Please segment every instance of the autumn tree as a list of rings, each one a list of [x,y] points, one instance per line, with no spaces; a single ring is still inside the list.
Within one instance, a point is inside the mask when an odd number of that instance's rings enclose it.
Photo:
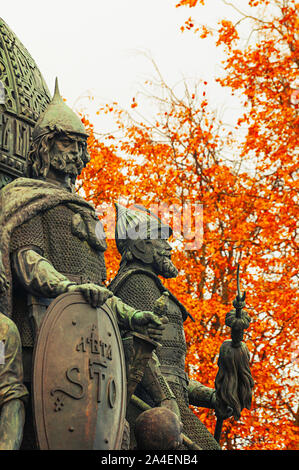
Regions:
[[[223,322],[236,294],[236,265],[241,264],[242,287],[246,288],[248,309],[253,321],[245,338],[251,353],[251,366],[255,384],[253,404],[250,411],[244,410],[238,423],[231,419],[225,421],[221,443],[223,448],[266,449],[296,448],[295,368],[297,344],[295,339],[298,328],[295,279],[297,274],[295,233],[298,214],[294,173],[297,117],[297,109],[291,98],[295,77],[294,47],[294,2],[284,2],[283,17],[273,16],[265,21],[251,15],[258,26],[258,36],[255,42],[244,49],[237,49],[238,33],[234,25],[225,21],[221,22],[215,38],[220,48],[224,46],[227,54],[226,75],[219,78],[221,84],[243,93],[244,114],[237,125],[247,126],[247,136],[242,144],[234,141],[237,130],[231,135],[211,109],[206,93],[206,83],[199,81],[193,85],[182,83],[182,88],[177,90],[167,85],[156,67],[157,81],[147,82],[144,90],[156,107],[153,116],[142,116],[144,92],[133,97],[130,115],[115,104],[101,107],[100,113],[112,113],[120,131],[103,142],[96,138],[92,125],[85,119],[90,135],[89,143],[92,159],[82,175],[82,188],[86,197],[102,208],[120,198],[127,203],[139,203],[155,209],[175,227],[181,226],[174,233],[174,261],[180,270],[178,278],[166,282],[197,321],[186,321],[185,328],[188,350],[186,365],[189,375],[212,387],[217,373],[217,360],[221,343],[230,336]],[[110,279],[116,272],[119,258],[113,240],[108,240],[107,264]],[[193,409],[213,433],[215,424],[214,413],[208,410]],[[203,230],[196,244],[182,224],[189,209],[194,212],[188,220],[192,233],[199,227]],[[248,158],[254,161],[254,171],[246,172],[242,163]],[[188,29],[197,28],[200,35],[205,36],[199,26],[188,19]],[[203,2],[185,0],[179,3],[192,6]],[[196,209],[203,207],[203,218],[194,216]],[[249,2],[249,7],[256,8],[261,2]],[[283,41],[292,43],[289,48],[283,47]],[[288,34],[281,34],[288,28]]]
[[[232,4],[224,1],[228,10],[233,8],[240,18],[234,24],[226,19],[221,20],[216,31],[199,24],[189,17],[183,27],[194,31],[203,38],[213,33],[217,46],[223,47],[226,55],[223,76],[216,78],[222,86],[231,88],[232,92],[242,93],[244,113],[239,119],[238,126],[247,125],[247,134],[240,155],[249,156],[255,163],[255,208],[257,209],[255,223],[261,239],[259,246],[253,245],[252,255],[255,259],[256,267],[264,275],[261,284],[264,300],[256,306],[257,313],[262,313],[272,325],[269,343],[275,353],[276,374],[271,374],[272,389],[269,382],[269,391],[261,390],[260,402],[262,414],[269,414],[268,422],[276,423],[277,430],[261,426],[262,433],[273,441],[269,448],[298,448],[298,407],[295,396],[295,358],[298,351],[296,315],[296,287],[298,259],[296,255],[296,223],[298,219],[298,189],[296,177],[297,168],[298,130],[298,4],[294,0],[274,1],[251,0],[246,2]],[[239,36],[239,27],[246,22],[251,24],[251,32],[244,45]],[[176,6],[201,7],[205,2],[183,0]],[[270,334],[266,324],[264,335]],[[264,400],[271,395],[271,404]],[[284,356],[279,359],[282,347]],[[276,436],[281,437],[275,446]]]

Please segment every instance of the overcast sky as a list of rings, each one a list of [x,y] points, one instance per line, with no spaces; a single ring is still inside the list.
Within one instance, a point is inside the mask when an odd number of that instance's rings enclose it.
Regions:
[[[154,73],[151,64],[139,51],[146,51],[154,59],[169,85],[173,85],[184,77],[208,80],[212,96],[212,105],[226,108],[226,119],[238,106],[238,101],[230,97],[230,93],[213,84],[214,79],[220,73],[222,56],[221,51],[214,46],[213,40],[200,40],[194,34],[180,31],[180,27],[190,15],[195,16],[202,23],[210,26],[216,25],[218,20],[223,17],[238,18],[233,10],[223,4],[221,0],[209,0],[207,7],[192,9],[175,7],[176,0],[52,0],[48,2],[37,0],[10,0],[1,5],[0,16],[11,28],[31,54],[45,79],[51,93],[53,93],[55,77],[59,77],[60,90],[70,106],[85,110],[95,120],[95,108],[104,102],[115,101],[128,108],[140,84]],[[93,106],[82,98],[88,94],[93,95],[95,99]]]

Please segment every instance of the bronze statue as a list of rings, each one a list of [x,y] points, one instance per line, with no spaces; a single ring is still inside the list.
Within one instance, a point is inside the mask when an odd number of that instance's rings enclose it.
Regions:
[[[154,340],[159,340],[164,327],[161,320],[150,311],[140,311],[126,305],[102,285],[106,275],[104,255],[106,244],[104,231],[96,215],[94,207],[73,191],[76,178],[89,160],[87,149],[87,135],[81,121],[62,99],[56,82],[54,97],[44,113],[42,113],[34,129],[32,145],[27,157],[27,170],[28,178],[18,178],[4,187],[1,192],[0,243],[3,256],[3,270],[9,286],[5,294],[0,295],[0,310],[16,323],[21,336],[24,368],[24,381],[30,391],[33,346],[38,335],[47,308],[53,299],[65,293],[81,293],[87,302],[94,308],[100,307],[105,304],[113,312],[122,328],[136,331]],[[34,448],[35,442],[33,434],[25,426],[24,441],[24,448]],[[30,408],[28,408],[26,423],[31,429],[30,420]],[[99,229],[101,229],[102,237],[97,236]]]
[[[117,212],[116,233],[116,242],[118,249],[122,256],[119,271],[109,287],[114,294],[133,307],[155,311],[158,314],[157,301],[166,290],[165,301],[161,303],[160,310],[169,320],[165,327],[161,341],[162,345],[156,352],[161,365],[161,370],[175,396],[183,426],[183,432],[196,444],[203,449],[220,449],[219,445],[206,428],[190,409],[189,404],[197,406],[215,409],[216,403],[215,390],[207,387],[196,381],[189,379],[185,372],[186,343],[183,327],[183,323],[190,315],[185,308],[170,291],[166,289],[158,276],[166,278],[175,277],[178,272],[171,260],[171,247],[167,240],[171,234],[171,228],[163,223],[155,216],[145,209],[139,208],[135,210],[130,210],[116,203]],[[156,406],[151,390],[143,381],[138,387],[135,394],[146,403],[152,406]],[[135,421],[137,414],[136,407],[132,402],[128,420]],[[230,415],[230,410],[226,410],[226,414]]]
[[[25,404],[29,393],[23,383],[23,371],[20,336],[16,326],[12,320],[0,313],[0,450],[14,450],[19,448],[22,440],[25,415]],[[5,292],[8,286],[7,281],[3,273],[2,264],[2,257],[0,251],[0,292]]]
[[[249,406],[250,393],[238,396],[238,402],[223,392],[229,366],[221,355],[216,391],[186,377],[184,370],[186,348],[183,323],[190,315],[176,297],[164,287],[158,276],[175,278],[177,270],[171,261],[171,248],[167,241],[171,229],[142,209],[130,212],[118,205],[116,240],[122,259],[119,272],[108,290],[103,285],[106,275],[104,255],[106,248],[105,233],[92,205],[74,192],[76,179],[89,160],[86,131],[80,120],[62,100],[57,83],[52,101],[47,87],[32,57],[5,23],[0,18],[0,190],[0,255],[0,315],[0,449],[128,449],[173,449],[220,449],[219,445],[203,425],[189,409],[189,404],[217,409],[219,436],[222,420],[231,415],[230,404],[234,409],[234,415],[238,414],[238,407]],[[234,340],[229,346],[230,354],[239,364],[248,353],[243,345],[236,353]],[[229,313],[227,322],[233,330],[248,327],[243,315],[232,319]],[[131,443],[128,424],[125,419],[126,411],[131,427]],[[240,383],[239,376],[233,379],[233,387]],[[248,376],[246,369],[242,377],[243,383]]]

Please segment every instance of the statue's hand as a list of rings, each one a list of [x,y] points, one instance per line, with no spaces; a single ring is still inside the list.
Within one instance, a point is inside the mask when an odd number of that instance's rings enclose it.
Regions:
[[[85,283],[87,284],[76,285],[72,285],[68,287],[68,292],[81,292],[86,300],[91,306],[95,308],[99,307],[105,303],[107,299],[113,296],[113,293],[104,287],[91,283]]]
[[[169,320],[165,317],[160,318],[156,315],[151,312],[147,311],[137,311],[133,316],[131,320],[131,326],[134,331],[144,334],[148,336],[153,340],[158,341],[161,339],[163,331],[165,328],[165,324]]]

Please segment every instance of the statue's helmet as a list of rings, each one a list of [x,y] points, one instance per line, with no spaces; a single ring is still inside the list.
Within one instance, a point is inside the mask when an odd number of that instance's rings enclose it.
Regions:
[[[85,128],[81,120],[75,112],[68,106],[66,104],[60,95],[57,78],[56,77],[54,95],[51,102],[46,109],[40,116],[36,124],[32,135],[33,141],[53,131],[75,134],[87,138],[88,134],[86,133]]]
[[[144,207],[140,205],[135,205],[136,209],[130,209],[115,202],[116,211],[116,215],[115,238],[118,251],[122,254],[127,246],[128,240],[145,239],[154,239],[161,238],[168,239],[172,234],[172,230],[170,226],[162,222],[160,218]]]

